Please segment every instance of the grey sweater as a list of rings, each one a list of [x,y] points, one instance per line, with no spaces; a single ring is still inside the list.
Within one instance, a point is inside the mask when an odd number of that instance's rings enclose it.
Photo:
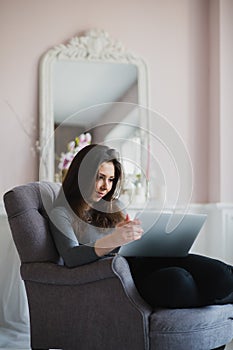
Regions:
[[[99,259],[100,257],[95,253],[94,246],[95,241],[100,238],[112,232],[112,229],[104,229],[98,228],[90,224],[84,222],[80,219],[76,217],[72,214],[64,207],[59,206],[52,209],[50,216],[50,225],[55,244],[60,255],[63,259],[66,266],[73,267],[90,263]]]

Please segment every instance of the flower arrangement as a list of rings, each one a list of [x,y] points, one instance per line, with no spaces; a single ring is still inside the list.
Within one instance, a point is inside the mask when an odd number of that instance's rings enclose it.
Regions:
[[[91,141],[92,137],[90,133],[83,133],[67,144],[67,151],[66,153],[62,152],[60,156],[59,161],[58,168],[62,174],[62,179],[63,179],[72,161],[75,156],[81,149],[90,144],[91,144]]]

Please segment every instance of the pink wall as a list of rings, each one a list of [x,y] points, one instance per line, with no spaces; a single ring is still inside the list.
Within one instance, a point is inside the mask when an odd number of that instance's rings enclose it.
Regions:
[[[0,0],[0,26],[1,46],[0,65],[1,127],[0,131],[1,149],[1,163],[5,176],[0,179],[0,194],[13,186],[38,179],[38,160],[33,150],[38,134],[38,65],[41,55],[52,46],[66,41],[75,35],[92,28],[101,28],[109,32],[112,37],[121,40],[127,48],[142,56],[148,64],[150,77],[150,106],[169,120],[181,135],[191,155],[195,175],[194,190],[192,201],[205,202],[212,196],[208,189],[209,177],[208,171],[209,151],[209,82],[208,78],[209,42],[209,0],[145,0],[123,1],[103,0],[96,2],[88,0],[43,0],[39,1],[23,0]],[[156,124],[151,120],[152,131],[156,133]],[[217,192],[212,198],[216,201],[221,200]],[[215,136],[210,143],[215,146]],[[233,201],[233,192],[228,199]],[[230,82],[225,79],[227,86]],[[216,179],[217,187],[220,182]],[[229,112],[230,107],[225,106]],[[212,185],[210,190],[216,187]]]
[[[219,16],[220,6],[219,0],[213,0],[210,2],[209,21],[210,32],[209,49],[209,76],[210,74],[209,83],[209,151],[209,200],[214,202],[220,200],[220,137],[219,133],[220,127],[220,66],[220,34],[219,32],[220,20]]]
[[[212,0],[210,3],[210,47],[209,51],[210,63],[210,93],[209,104],[210,108],[209,125],[210,134],[209,153],[209,201],[229,202],[233,202],[233,188],[232,184],[233,172],[233,163],[231,159],[231,152],[233,145],[232,131],[233,129],[233,105],[232,101],[233,83],[233,43],[232,39],[233,35],[233,2],[230,0]]]
[[[232,183],[233,175],[233,161],[232,157],[233,137],[233,0],[224,0],[221,2],[220,13],[220,37],[221,41],[220,52],[220,70],[221,74],[220,87],[220,102],[221,100],[220,115],[221,123],[220,129],[221,151],[221,161],[220,165],[221,171],[220,194],[220,201],[224,201],[226,202],[233,201],[233,187]]]

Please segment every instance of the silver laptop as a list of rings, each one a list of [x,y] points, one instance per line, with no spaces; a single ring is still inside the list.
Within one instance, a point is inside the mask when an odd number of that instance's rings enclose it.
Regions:
[[[119,251],[119,254],[126,257],[134,256],[155,257],[185,257],[189,252],[207,217],[205,214],[195,214],[187,213],[187,214],[167,212],[144,211],[137,213],[136,217],[141,221],[144,233],[140,239],[126,244],[121,247]]]

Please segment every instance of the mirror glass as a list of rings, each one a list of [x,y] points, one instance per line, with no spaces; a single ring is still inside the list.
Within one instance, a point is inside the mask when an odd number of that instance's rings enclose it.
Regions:
[[[147,143],[147,134],[143,130],[148,129],[148,121],[145,113],[141,113],[139,106],[148,107],[148,81],[146,64],[141,58],[125,50],[120,42],[112,39],[105,31],[92,30],[83,35],[72,38],[68,43],[56,46],[44,54],[40,63],[40,175],[40,180],[61,181],[59,166],[61,154],[67,152],[67,145],[79,136],[87,133],[91,135],[91,143],[103,143],[117,148],[122,156],[126,174],[140,173],[143,160],[141,146]]]

